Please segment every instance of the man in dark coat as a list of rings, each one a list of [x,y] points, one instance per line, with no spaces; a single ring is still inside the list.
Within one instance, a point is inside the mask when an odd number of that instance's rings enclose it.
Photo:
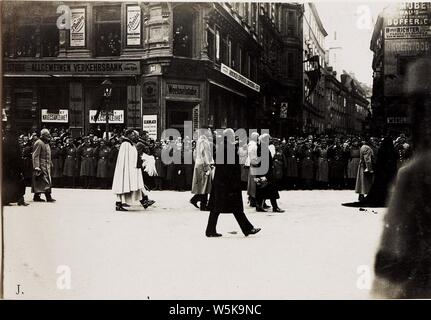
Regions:
[[[216,232],[216,228],[218,217],[220,213],[233,213],[241,229],[245,236],[259,232],[261,228],[254,228],[245,215],[243,205],[241,183],[241,170],[238,153],[238,148],[235,142],[235,136],[233,129],[226,129],[224,132],[224,143],[220,142],[216,148],[224,148],[224,157],[217,156],[216,161],[214,179],[212,183],[212,188],[208,206],[210,211],[206,233],[206,237],[219,237],[222,235]],[[234,151],[234,160],[230,156]]]
[[[17,202],[21,206],[27,206],[28,204],[24,201],[25,187],[24,174],[23,176],[24,167],[23,158],[22,160],[21,152],[15,132],[9,130],[4,137],[3,141],[2,156],[2,166],[3,171],[2,180],[2,201],[3,205],[8,205]]]
[[[268,159],[268,169],[266,173],[260,176],[257,176],[257,178],[264,178],[268,183],[263,187],[257,186],[256,193],[256,202],[261,205],[256,205],[256,211],[261,212],[266,212],[266,209],[263,208],[263,204],[266,199],[270,200],[273,212],[281,213],[285,211],[278,207],[277,200],[280,198],[276,182],[274,175],[274,163],[273,158],[268,148],[270,135],[265,133],[259,137],[258,154],[259,158]],[[268,152],[267,157],[262,157],[262,152]]]
[[[35,143],[33,147],[33,151],[32,155],[33,165],[34,174],[33,175],[32,192],[34,193],[33,201],[38,202],[44,202],[44,200],[40,198],[40,193],[45,193],[46,201],[49,202],[55,202],[56,200],[51,197],[51,185],[52,187],[51,172],[52,165],[51,156],[51,151],[49,143],[51,139],[50,133],[48,129],[42,129],[40,138]]]

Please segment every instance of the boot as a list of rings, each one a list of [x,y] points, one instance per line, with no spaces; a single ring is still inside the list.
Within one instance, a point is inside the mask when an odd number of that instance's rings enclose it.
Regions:
[[[199,208],[197,204],[198,200],[198,195],[194,195],[190,200],[190,202],[194,207],[198,209]]]
[[[209,211],[208,209],[207,202],[208,204],[207,195],[205,194],[203,195],[201,195],[200,210],[201,211]]]
[[[51,197],[51,193],[46,192],[45,195],[47,203],[48,202],[55,202],[56,200]]]
[[[21,197],[18,201],[18,206],[28,206],[29,204],[24,201],[24,197]]]
[[[33,198],[33,201],[36,202],[44,202],[46,201],[40,198],[40,194],[35,194]]]
[[[263,208],[263,206],[264,200],[260,201],[256,201],[256,212],[267,212],[267,210]]]
[[[156,202],[153,200],[148,199],[148,196],[144,195],[143,197],[144,198],[140,200],[141,205],[146,209],[150,206],[154,204]]]
[[[128,210],[124,208],[121,202],[116,202],[116,211],[128,211]]]

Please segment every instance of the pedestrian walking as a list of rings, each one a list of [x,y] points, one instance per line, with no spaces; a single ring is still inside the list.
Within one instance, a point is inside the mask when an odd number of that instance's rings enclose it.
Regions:
[[[216,148],[224,148],[224,157],[221,159],[216,158],[214,179],[212,184],[212,188],[209,203],[210,212],[207,225],[206,232],[206,237],[219,237],[223,235],[216,232],[216,228],[218,219],[220,213],[232,213],[237,221],[244,235],[246,236],[258,233],[261,229],[253,226],[247,218],[244,212],[241,187],[241,170],[238,153],[238,147],[235,141],[235,135],[233,129],[225,129],[223,133],[224,135],[224,143],[219,143]],[[234,152],[234,162],[228,161],[228,152]]]
[[[138,152],[135,145],[138,135],[133,130],[128,129],[123,137],[117,159],[114,176],[112,190],[116,197],[116,211],[128,211],[125,207],[132,205],[139,201],[145,209],[154,203],[154,201],[148,199],[145,188],[141,170],[143,161],[138,156]]]
[[[40,198],[40,194],[44,193],[47,202],[55,202],[56,200],[52,198],[51,193],[52,182],[51,173],[52,166],[51,151],[49,143],[51,139],[50,133],[48,129],[42,129],[40,134],[40,138],[35,143],[33,147],[32,158],[33,166],[34,174],[33,172],[32,191],[34,194],[33,201],[38,202],[42,202],[46,201]]]
[[[212,167],[214,163],[212,155],[212,149],[207,137],[203,133],[199,138],[196,145],[195,154],[195,161],[192,184],[192,188],[191,193],[195,195],[190,199],[190,203],[202,211],[207,211],[207,206],[208,196],[211,191],[211,180],[212,178],[211,173]],[[198,201],[200,206],[198,208]]]

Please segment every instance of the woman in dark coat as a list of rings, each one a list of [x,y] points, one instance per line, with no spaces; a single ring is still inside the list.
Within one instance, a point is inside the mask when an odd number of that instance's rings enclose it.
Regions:
[[[25,206],[29,205],[24,201],[25,188],[24,175],[23,176],[24,166],[20,148],[15,132],[7,132],[3,140],[2,165],[3,172],[2,179],[2,201],[3,205],[8,205],[17,202],[21,206]]]
[[[77,153],[77,149],[73,143],[72,138],[70,138],[70,137],[66,139],[66,144],[64,148],[65,154],[65,158],[63,168],[63,175],[65,178],[65,185],[68,187],[75,187],[75,180],[78,175],[77,169],[78,167]]]
[[[397,153],[394,147],[392,139],[389,137],[385,137],[382,142],[378,150],[376,163],[375,166],[375,177],[373,183],[369,192],[363,201],[361,206],[371,206],[384,207],[386,204],[390,187],[397,173]]]
[[[208,207],[210,211],[206,233],[206,237],[219,237],[222,235],[216,232],[216,228],[218,217],[220,213],[233,213],[241,229],[245,236],[259,232],[260,228],[254,228],[245,215],[243,205],[241,186],[241,170],[238,153],[238,147],[235,142],[235,137],[233,129],[226,129],[224,132],[224,144],[217,145],[218,148],[224,148],[224,159],[220,159],[216,158],[215,171]],[[232,152],[232,148],[234,153],[234,163],[228,163],[228,152]]]
[[[270,151],[268,147],[270,138],[269,134],[262,134],[259,138],[260,142],[258,146],[258,156],[263,159],[264,159],[262,152],[267,152],[268,166],[268,170],[266,174],[257,176],[259,179],[266,178],[267,183],[266,186],[262,187],[257,186],[256,193],[256,201],[262,205],[256,207],[256,211],[261,212],[267,212],[263,207],[263,203],[266,199],[270,200],[272,206],[273,212],[277,212],[281,213],[285,211],[278,207],[277,200],[280,198],[274,173],[274,161]]]

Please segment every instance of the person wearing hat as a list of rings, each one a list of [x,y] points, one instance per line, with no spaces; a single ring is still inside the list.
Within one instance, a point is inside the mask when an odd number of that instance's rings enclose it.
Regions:
[[[105,139],[100,139],[99,146],[95,151],[95,155],[97,163],[96,178],[98,182],[98,187],[105,189],[109,188],[110,181],[109,162],[109,157],[111,153],[111,149],[107,143]]]
[[[263,205],[266,199],[270,200],[273,212],[279,213],[283,213],[285,211],[278,207],[277,200],[280,198],[278,190],[274,173],[274,160],[269,147],[270,143],[270,136],[268,133],[264,133],[259,137],[259,141],[257,153],[259,157],[259,162],[257,167],[261,168],[265,164],[261,161],[268,161],[267,166],[268,166],[266,172],[259,172],[262,170],[256,170],[255,178],[266,181],[264,184],[259,185],[256,179],[256,211],[261,212],[267,212]]]
[[[214,177],[212,183],[211,193],[208,205],[210,212],[205,233],[207,237],[221,237],[222,235],[216,231],[217,222],[220,213],[232,213],[239,225],[243,233],[246,237],[250,235],[258,233],[261,229],[253,226],[247,218],[244,212],[241,185],[241,169],[239,159],[237,143],[235,141],[235,132],[231,129],[225,129],[223,132],[224,139],[217,139],[216,148],[216,157]],[[223,157],[219,156],[223,153]]]
[[[298,183],[298,166],[297,151],[296,142],[294,137],[289,137],[288,141],[283,150],[283,153],[285,161],[285,170],[286,184],[288,189],[293,189],[297,187]]]
[[[70,136],[65,138],[64,154],[65,158],[63,168],[64,185],[69,188],[71,187],[75,188],[76,178],[78,174],[77,170],[78,168],[77,149],[73,142],[73,140]]]
[[[88,137],[84,137],[84,144],[78,148],[81,160],[80,167],[80,175],[82,182],[82,186],[86,189],[90,188],[90,186],[92,179],[95,175],[95,149],[92,143],[92,138]]]
[[[116,197],[116,203],[115,205],[116,211],[128,211],[125,207],[132,205],[139,201],[145,209],[154,204],[154,200],[149,200],[147,195],[145,193],[145,187],[142,175],[142,159],[138,157],[138,152],[135,144],[138,140],[138,136],[134,130],[128,129],[125,133],[119,150],[113,179],[112,190]]]
[[[363,144],[360,149],[360,156],[358,169],[355,190],[356,193],[359,194],[359,201],[362,201],[369,191],[373,182],[374,177],[374,173],[375,155],[373,150],[370,145],[371,144],[369,136],[363,140]]]
[[[40,138],[35,143],[33,147],[32,158],[34,174],[33,173],[32,190],[34,194],[33,201],[36,202],[42,202],[46,201],[40,198],[40,194],[44,193],[47,202],[55,202],[56,200],[52,198],[51,193],[52,182],[51,173],[52,168],[51,149],[49,143],[51,139],[50,133],[48,129],[42,129],[41,131]]]
[[[409,101],[408,109],[410,114],[412,135],[412,142],[415,152],[414,157],[398,171],[395,185],[384,220],[384,228],[379,247],[375,259],[374,271],[375,275],[372,292],[374,297],[380,298],[423,299],[431,298],[431,193],[431,60],[429,56],[417,60],[408,67],[404,82],[405,94]]]

